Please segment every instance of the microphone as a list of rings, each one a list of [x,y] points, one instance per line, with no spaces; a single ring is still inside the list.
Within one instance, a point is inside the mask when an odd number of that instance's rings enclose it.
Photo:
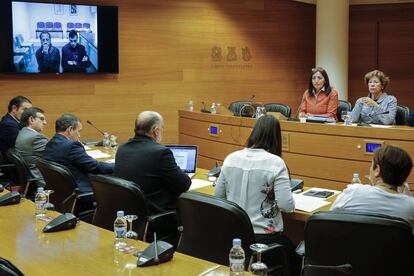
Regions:
[[[303,268],[303,273],[305,269],[313,269],[328,270],[332,270],[340,272],[346,274],[351,274],[353,270],[353,268],[351,264],[345,264],[334,266],[322,265],[318,265],[306,264]]]
[[[368,118],[367,117],[372,119],[372,117],[380,115],[389,114],[389,111],[384,111],[386,112],[376,113],[378,114],[368,115],[364,116],[364,118]],[[359,126],[369,126],[369,123],[362,122],[362,117],[361,113],[358,121],[357,124]]]
[[[159,263],[158,248],[157,241],[156,232],[154,232],[154,264],[158,265]]]
[[[97,128],[91,121],[87,120],[87,123],[97,130],[98,131],[103,135],[104,135],[104,132]]]
[[[248,102],[252,102],[252,101],[255,97],[255,95],[253,94],[248,101]]]
[[[299,117],[300,110],[303,103],[304,103],[305,97],[306,96],[302,96],[302,99],[300,105],[298,106],[297,113],[297,117]]]

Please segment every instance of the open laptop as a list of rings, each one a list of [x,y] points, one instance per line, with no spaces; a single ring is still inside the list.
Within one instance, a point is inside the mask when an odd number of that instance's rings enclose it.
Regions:
[[[166,147],[170,149],[172,152],[174,156],[175,160],[177,164],[182,170],[185,173],[191,178],[195,175],[197,164],[198,147],[194,145],[166,145]]]

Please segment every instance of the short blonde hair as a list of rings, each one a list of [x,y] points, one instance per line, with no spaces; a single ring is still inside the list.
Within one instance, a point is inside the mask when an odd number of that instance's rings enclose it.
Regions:
[[[383,87],[384,90],[389,83],[390,82],[390,78],[383,72],[379,70],[374,70],[365,74],[364,79],[366,84],[368,84],[369,80],[373,77],[377,77],[380,81]]]

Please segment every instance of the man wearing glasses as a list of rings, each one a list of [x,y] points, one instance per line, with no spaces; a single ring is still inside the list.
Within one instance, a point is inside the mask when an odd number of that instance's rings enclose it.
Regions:
[[[91,65],[89,58],[86,53],[85,47],[78,43],[78,33],[74,30],[69,31],[69,43],[65,45],[62,49],[62,62],[63,72],[86,72],[86,68]]]
[[[32,107],[25,110],[22,115],[20,124],[24,127],[20,131],[16,139],[15,148],[16,150],[22,157],[26,162],[30,170],[32,177],[37,178],[42,178],[41,174],[37,168],[36,164],[39,159],[41,159],[43,152],[48,141],[48,139],[42,132],[44,128],[47,123],[43,109]]]
[[[60,61],[60,54],[58,49],[51,44],[51,36],[49,32],[42,32],[39,37],[40,37],[40,42],[41,46],[35,53],[38,65],[38,69],[40,72],[53,73],[59,73]]]

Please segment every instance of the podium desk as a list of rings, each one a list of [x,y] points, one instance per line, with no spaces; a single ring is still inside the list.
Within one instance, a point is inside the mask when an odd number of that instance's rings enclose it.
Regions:
[[[281,120],[282,140],[282,156],[289,168],[291,177],[303,179],[306,186],[342,190],[350,183],[353,173],[358,172],[362,181],[366,182],[364,176],[368,174],[372,158],[372,150],[376,147],[385,144],[396,145],[406,150],[414,160],[414,128],[406,126],[393,126],[389,128],[381,128],[354,126],[345,126],[341,123],[334,124],[302,123],[298,122]],[[194,144],[199,146],[198,168],[212,168],[217,161],[222,162],[228,154],[243,148],[256,120],[252,118],[238,117],[227,115],[192,112],[179,110],[179,144]],[[414,169],[408,179],[409,184],[414,182]],[[414,184],[410,184],[410,190],[414,192]]]
[[[159,276],[176,275],[228,275],[228,268],[213,263],[176,252],[172,261],[155,266],[136,268],[136,258],[132,254],[116,253],[113,248],[114,240],[114,233],[81,221],[74,229],[53,233],[43,233],[41,230],[46,223],[35,219],[34,212],[34,203],[23,198],[20,204],[0,207],[0,246],[1,257],[8,259],[26,275],[155,275]],[[143,250],[148,244],[138,241],[134,241],[139,250]],[[52,216],[56,217],[59,213],[53,212]]]

